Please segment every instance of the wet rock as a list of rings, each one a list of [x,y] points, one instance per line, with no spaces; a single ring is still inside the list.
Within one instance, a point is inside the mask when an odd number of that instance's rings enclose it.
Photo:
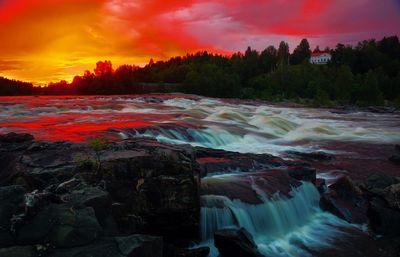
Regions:
[[[0,143],[0,164],[4,163],[0,168],[0,184],[7,185],[19,183],[23,185],[30,191],[37,189],[43,189],[50,185],[60,183],[72,178],[78,163],[78,157],[84,155],[84,146],[65,142],[31,141],[27,147],[17,147],[25,144],[23,143],[13,143],[14,149],[10,151],[8,144]]]
[[[85,186],[81,186],[81,189],[74,189],[71,193],[66,195],[64,199],[68,201],[68,203],[72,205],[74,209],[77,209],[87,207],[92,207],[95,213],[96,217],[100,224],[105,225],[107,219],[111,214],[111,208],[112,200],[109,193],[97,187]]]
[[[352,181],[349,177],[345,176],[340,178],[333,184],[329,188],[328,192],[323,195],[320,200],[320,207],[324,210],[330,212],[335,215],[349,222],[361,224],[366,223],[368,219],[366,214],[368,205],[367,201],[362,197],[362,192]]]
[[[370,203],[368,211],[368,216],[370,220],[370,225],[376,233],[388,236],[400,236],[400,212],[396,210],[392,209],[388,207],[384,200],[383,200],[376,196]]]
[[[0,142],[3,143],[21,143],[31,141],[35,138],[32,135],[24,133],[17,134],[17,133],[12,132],[4,135],[0,135]]]
[[[52,229],[50,233],[50,241],[54,246],[59,247],[70,247],[84,245],[89,243],[98,238],[101,232],[101,228],[98,223],[93,209],[89,207],[77,210],[69,208],[68,209],[63,206],[65,208],[59,208],[53,212],[55,219],[58,219],[57,222]]]
[[[397,210],[400,211],[400,183],[398,183],[385,188],[383,192],[383,196],[387,203],[388,203],[389,207]]]
[[[283,170],[266,170],[257,172],[235,175],[236,176],[214,177],[205,178],[202,180],[201,195],[225,196],[232,200],[237,199],[250,204],[260,204],[264,202],[259,192],[261,191],[265,196],[270,197],[277,193],[285,196],[290,197],[290,193],[293,187],[296,187],[302,185],[299,181],[291,177]]]
[[[113,231],[113,218],[115,218],[120,230],[127,234],[156,232],[162,235],[180,235],[185,238],[196,237],[199,217],[199,199],[198,195],[199,175],[198,167],[195,162],[192,148],[188,146],[172,146],[159,143],[155,140],[145,139],[137,139],[108,143],[108,149],[101,153],[101,170],[95,173],[92,169],[80,166],[81,158],[93,158],[93,152],[87,145],[68,142],[36,141],[30,142],[28,146],[14,151],[9,150],[9,145],[20,145],[24,143],[0,143],[0,183],[7,185],[16,183],[24,185],[29,191],[37,190],[41,196],[46,190],[59,197],[61,203],[65,200],[74,210],[88,206],[92,207],[100,224],[107,230]],[[120,203],[124,206],[117,215],[111,217],[111,206],[112,202]],[[31,234],[33,242],[48,232],[38,227],[37,236]],[[40,205],[39,210],[55,201],[44,201]],[[23,224],[26,218],[21,218]]]
[[[62,194],[70,192],[75,189],[79,187],[83,183],[80,179],[74,178],[70,179],[59,184],[54,184],[50,186],[49,185],[49,190],[53,191],[58,194]]]
[[[49,242],[56,247],[70,247],[84,245],[89,243],[97,238],[102,230],[97,221],[93,208],[88,207],[76,210],[65,204],[52,204],[46,207],[17,230],[17,239],[20,244],[37,244]]]
[[[101,257],[161,257],[163,244],[161,238],[157,237],[142,235],[130,235],[132,236],[114,238],[110,237],[101,238],[90,244],[83,246],[64,249],[56,249],[48,256],[55,257],[69,257],[73,256],[76,257],[80,256]]]
[[[103,238],[98,240],[91,244],[83,246],[70,248],[66,249],[57,249],[48,256],[52,257],[133,257],[131,256],[126,256],[121,253],[114,239],[112,238]],[[140,257],[142,256],[137,256]]]
[[[218,250],[221,256],[228,257],[234,256],[253,257],[260,257],[262,256],[257,249],[257,246],[253,240],[251,235],[248,231],[243,228],[239,229],[231,229],[219,230],[215,232],[214,237],[214,243]]]
[[[5,202],[9,202],[14,204],[18,204],[22,202],[24,198],[25,192],[26,194],[26,189],[23,187],[19,185],[12,185],[10,186],[0,187],[0,204]]]
[[[5,187],[0,187],[0,247],[9,246],[14,244],[14,238],[11,232],[11,219],[14,214],[22,207],[22,204],[26,190],[21,186],[7,186]]]
[[[191,153],[184,148],[167,146],[151,141],[140,140],[138,141],[128,141],[117,143],[112,146],[113,151],[107,152],[102,156],[102,173],[106,188],[114,201],[121,204],[118,213],[114,216],[121,230],[130,233],[156,233],[167,236],[181,236],[187,238],[196,237],[199,215],[198,180],[197,171],[193,165],[194,161]],[[134,218],[133,227],[139,230],[133,231],[126,225]]]
[[[175,257],[205,257],[209,256],[210,250],[210,248],[208,247],[198,247],[200,248],[188,249],[180,249],[176,251]]]
[[[290,156],[299,157],[297,158],[303,159],[309,161],[327,161],[334,160],[335,158],[335,156],[322,151],[312,152],[304,152],[290,151],[285,152]]]
[[[287,171],[288,171],[289,176],[290,176],[298,180],[311,182],[311,183],[315,184],[316,180],[316,170],[312,168],[299,166],[292,166],[294,167],[289,167]]]
[[[389,157],[389,161],[390,161],[396,164],[400,164],[400,154],[394,154],[396,155],[391,155],[393,156]]]
[[[199,165],[202,172],[200,176],[204,177],[208,175],[219,174],[223,173],[252,172],[260,170],[271,169],[283,166],[283,160],[277,157],[267,154],[253,154],[245,153],[247,154],[226,151],[222,150],[204,148],[196,147],[195,150],[196,160]]]
[[[125,256],[129,256],[152,257],[163,257],[163,241],[161,237],[150,236],[146,235],[132,235],[127,237],[116,237],[115,240],[121,253]]]
[[[344,176],[340,178],[339,178],[336,182],[329,186],[330,189],[335,191],[339,197],[346,198],[359,198],[362,196],[362,192],[353,182],[348,176]]]
[[[9,229],[5,227],[0,227],[0,247],[4,247],[11,246],[15,244],[15,239]]]
[[[20,166],[19,162],[21,155],[22,154],[18,151],[13,151],[7,147],[5,146],[4,149],[0,149],[0,186],[5,186],[10,185],[15,183],[10,183],[10,182],[20,171]],[[4,144],[0,144],[0,146],[4,146]]]
[[[377,173],[372,173],[364,182],[362,186],[365,189],[373,194],[382,195],[385,188],[394,184],[400,183],[400,182],[397,178],[389,176],[383,173],[375,172]]]
[[[34,257],[36,256],[34,247],[32,246],[16,246],[12,247],[6,248],[1,248],[0,251],[0,256],[3,257]]]
[[[315,184],[315,185],[317,188],[320,194],[322,194],[326,192],[328,188],[327,187],[325,179],[317,178]]]
[[[394,147],[396,151],[400,152],[400,145],[395,145],[395,147]]]

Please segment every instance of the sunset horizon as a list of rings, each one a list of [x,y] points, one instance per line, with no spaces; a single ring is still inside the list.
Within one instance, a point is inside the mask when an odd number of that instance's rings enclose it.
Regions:
[[[400,242],[400,0],[72,0],[0,0],[0,257],[319,257],[399,257]]]
[[[355,45],[358,41],[374,38],[379,39],[385,36],[400,35],[400,28],[395,24],[400,24],[400,3],[396,0],[385,0],[377,5],[370,1],[358,0],[349,2],[344,0],[332,1],[317,1],[307,0],[297,1],[277,0],[260,3],[256,1],[208,1],[200,0],[163,2],[155,0],[148,1],[100,0],[47,1],[23,0],[1,0],[0,8],[0,76],[30,82],[41,85],[62,80],[72,81],[74,75],[80,75],[86,70],[92,70],[97,61],[110,60],[115,67],[124,64],[143,66],[152,58],[156,61],[202,51],[229,55],[239,51],[243,52],[248,46],[260,51],[270,45],[278,46],[280,41],[289,42],[290,52],[298,45],[301,39],[308,38],[313,49],[317,46],[334,48],[338,43]]]

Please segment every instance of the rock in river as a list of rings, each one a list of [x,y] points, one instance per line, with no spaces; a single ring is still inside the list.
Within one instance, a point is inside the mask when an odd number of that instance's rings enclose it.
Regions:
[[[260,257],[264,256],[260,254],[257,249],[257,246],[253,240],[252,236],[243,228],[238,229],[227,229],[216,231],[214,235],[215,245],[218,249],[220,254],[224,257],[238,256],[249,257]]]

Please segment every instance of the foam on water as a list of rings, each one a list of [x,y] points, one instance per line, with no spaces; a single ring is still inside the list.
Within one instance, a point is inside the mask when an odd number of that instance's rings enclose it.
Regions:
[[[209,127],[211,128],[199,129],[191,129],[193,128],[186,129],[185,133],[172,129],[147,130],[140,135],[155,138],[160,142],[176,144],[189,144],[196,146],[245,153],[267,153],[277,155],[283,152],[291,150],[292,151],[304,151],[306,152],[313,151],[313,148],[308,146],[294,146],[279,144],[279,139],[272,135],[259,135],[251,133],[245,134],[236,134],[224,129]]]
[[[400,143],[400,114],[375,114],[364,112],[358,112],[342,114],[325,109],[307,108],[292,108],[275,106],[259,103],[250,104],[238,101],[233,102],[216,99],[193,96],[175,95],[150,95],[146,96],[96,96],[40,97],[2,97],[0,103],[0,125],[5,132],[17,131],[32,133],[45,140],[48,133],[50,138],[54,139],[50,132],[51,128],[46,122],[37,123],[50,117],[53,126],[65,123],[66,118],[72,126],[74,122],[84,129],[80,115],[92,116],[91,122],[98,122],[103,124],[102,129],[106,126],[105,120],[120,120],[124,122],[136,122],[145,121],[152,125],[156,126],[168,123],[180,127],[192,129],[182,134],[182,130],[171,131],[166,133],[129,133],[129,128],[120,123],[118,128],[113,122],[108,126],[109,131],[117,131],[113,137],[118,136],[125,138],[134,135],[151,136],[165,142],[176,143],[186,143],[208,147],[243,152],[281,154],[282,151],[292,150],[311,151],[313,146],[312,141],[326,140],[335,141],[357,141],[371,143]],[[302,142],[301,148],[297,142]],[[76,134],[81,134],[77,129]]]
[[[0,97],[0,133],[19,132],[31,133],[39,139],[84,141],[93,136],[126,138],[141,136],[154,138],[162,142],[191,145],[247,153],[265,153],[280,155],[288,150],[301,152],[326,151],[313,143],[321,140],[338,141],[351,141],[371,143],[400,143],[400,114],[375,114],[364,112],[358,112],[342,114],[325,109],[279,107],[260,103],[251,104],[232,100],[228,101],[194,96],[174,95],[149,95],[147,96],[100,96],[34,97]],[[266,256],[290,257],[295,256],[309,256],[307,249],[319,249],[328,246],[341,232],[340,228],[351,225],[319,209],[319,193],[311,183],[305,183],[300,186],[292,189],[292,197],[285,197],[279,194],[269,198],[253,183],[252,188],[262,200],[262,204],[254,205],[230,199],[224,196],[202,195],[204,205],[201,209],[201,232],[202,244],[211,246],[213,257],[217,254],[212,242],[214,230],[231,227],[244,227],[252,234],[261,252]],[[325,178],[331,183],[336,173],[323,173],[318,176]],[[225,174],[214,174],[223,180]]]

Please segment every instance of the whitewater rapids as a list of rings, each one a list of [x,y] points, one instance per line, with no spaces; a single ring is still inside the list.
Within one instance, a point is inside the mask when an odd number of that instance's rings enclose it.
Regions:
[[[349,141],[373,143],[400,143],[400,114],[381,114],[366,112],[352,112],[344,114],[331,109],[303,108],[292,108],[256,103],[224,100],[182,95],[151,95],[149,96],[79,96],[61,97],[0,97],[0,133],[15,132],[27,132],[40,139],[68,139],[74,141],[84,141],[91,137],[126,138],[137,136],[145,136],[155,138],[162,142],[191,145],[240,152],[280,154],[286,151],[314,151],[319,148],[318,141]]]
[[[371,144],[400,144],[400,113],[375,113],[360,111],[347,112],[342,110],[310,108],[294,108],[255,102],[206,98],[184,95],[171,94],[166,95],[124,96],[84,96],[0,97],[0,133],[16,132],[33,134],[37,139],[85,142],[91,138],[102,137],[110,140],[137,137],[149,137],[165,143],[182,144],[232,151],[241,153],[270,154],[284,157],[288,151],[307,152],[323,151],[334,154],[337,149],[331,149],[321,142],[351,142]],[[202,194],[202,199],[200,232],[201,245],[211,246],[211,256],[217,256],[217,251],[213,245],[213,234],[217,229],[236,227],[245,227],[255,239],[261,254],[278,257],[311,256],[310,250],[330,247],[333,240],[342,234],[343,228],[354,226],[328,213],[322,211],[319,207],[319,193],[312,183],[303,182],[301,186],[292,188],[290,197],[278,193],[273,196],[268,196],[254,184],[251,186],[260,200],[261,204],[250,204],[237,199],[230,199],[223,195]],[[331,179],[332,173],[319,175]]]

